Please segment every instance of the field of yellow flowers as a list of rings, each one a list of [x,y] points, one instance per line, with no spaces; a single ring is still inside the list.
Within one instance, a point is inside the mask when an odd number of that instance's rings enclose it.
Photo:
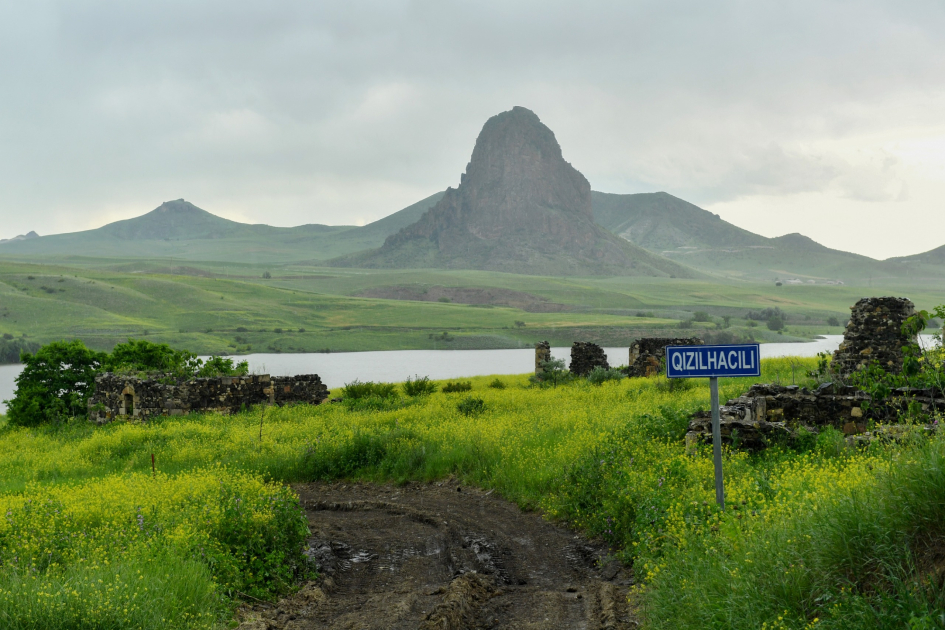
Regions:
[[[232,416],[206,415],[95,427],[81,421],[40,429],[0,429],[0,628],[202,628],[226,624],[234,599],[278,597],[309,570],[302,552],[307,529],[297,499],[284,483],[322,479],[429,480],[455,475],[611,542],[625,561],[633,563],[639,584],[634,597],[649,626],[675,628],[938,627],[945,625],[942,589],[916,544],[921,538],[931,550],[945,532],[945,449],[941,440],[919,436],[907,443],[851,450],[835,432],[758,454],[729,451],[724,456],[729,511],[722,515],[715,506],[711,454],[705,447],[686,448],[683,439],[690,413],[709,404],[706,383],[671,384],[664,379],[627,379],[594,385],[582,380],[552,388],[535,387],[524,377],[500,377],[505,388],[490,387],[494,377],[471,378],[472,392],[406,397],[360,408],[341,404],[253,410]],[[797,359],[765,360],[763,381],[799,379],[812,363]],[[746,390],[750,381],[731,379],[720,382],[723,401]],[[470,395],[483,401],[481,411],[461,413],[458,403]]]

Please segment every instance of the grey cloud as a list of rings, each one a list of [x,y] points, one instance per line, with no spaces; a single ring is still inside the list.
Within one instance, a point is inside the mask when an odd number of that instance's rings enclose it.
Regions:
[[[190,2],[132,3],[115,1],[8,3],[0,7],[0,210],[8,236],[44,225],[46,232],[83,228],[121,207],[132,215],[182,195],[210,210],[282,225],[375,219],[456,182],[486,117],[519,104],[533,109],[557,133],[567,157],[598,189],[625,192],[664,189],[702,204],[758,193],[776,194],[835,189],[850,197],[883,199],[903,193],[894,169],[846,164],[842,158],[805,149],[808,144],[892,126],[934,124],[936,114],[927,104],[940,96],[945,67],[945,14],[939,2],[844,2],[476,2]],[[890,102],[897,102],[899,120],[888,116]]]

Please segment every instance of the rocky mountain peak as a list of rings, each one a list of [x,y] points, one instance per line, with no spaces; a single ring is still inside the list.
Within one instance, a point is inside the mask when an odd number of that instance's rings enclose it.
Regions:
[[[381,249],[351,258],[339,259],[336,264],[375,267],[436,267],[495,270],[522,273],[554,274],[689,275],[681,266],[653,255],[603,230],[593,220],[590,184],[585,177],[566,161],[553,132],[531,111],[521,106],[491,117],[482,128],[458,189],[448,189],[441,199],[415,223],[388,237]]]

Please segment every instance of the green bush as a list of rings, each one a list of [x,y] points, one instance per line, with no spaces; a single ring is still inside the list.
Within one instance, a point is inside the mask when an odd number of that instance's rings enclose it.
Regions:
[[[205,361],[198,358],[196,354],[185,350],[176,350],[165,344],[158,344],[143,340],[130,339],[125,343],[117,344],[110,354],[104,356],[100,371],[115,372],[157,372],[174,377],[184,378],[244,375],[248,373],[248,362],[245,361],[235,364],[232,359],[223,357],[211,357]]]
[[[692,320],[696,322],[710,322],[710,316],[708,312],[702,311],[696,311],[693,315]]]
[[[415,379],[411,380],[409,377],[402,386],[405,394],[412,397],[422,395],[432,394],[437,391],[437,385],[430,380],[428,376],[420,377],[415,375]]]
[[[488,384],[488,387],[495,389],[500,389],[498,390],[504,389],[507,387],[506,383],[498,378],[496,378]]]
[[[459,381],[457,382],[449,382],[443,386],[442,391],[445,393],[455,393],[471,391],[472,386],[470,381]]]
[[[356,380],[345,385],[342,389],[343,398],[352,400],[367,399],[365,398],[376,397],[382,399],[387,399],[395,397],[397,392],[396,385],[387,383],[363,382]]]
[[[587,376],[587,381],[595,385],[600,385],[607,381],[616,380],[621,380],[627,376],[618,369],[605,368],[601,366],[596,366]]]
[[[481,413],[485,410],[485,403],[483,399],[475,397],[466,397],[458,403],[457,406],[458,411],[464,415],[469,416],[477,415]]]
[[[565,384],[570,382],[574,379],[574,375],[565,368],[565,363],[563,359],[550,359],[540,364],[541,370],[534,375],[529,377],[529,381],[534,384],[544,387],[551,386],[556,389],[557,384]]]
[[[25,367],[16,379],[15,397],[7,402],[9,424],[15,426],[35,426],[52,421],[58,421],[84,413],[88,399],[94,388],[94,378],[106,357],[104,353],[89,350],[80,340],[54,342],[39,349],[35,354],[25,353],[21,357]]]

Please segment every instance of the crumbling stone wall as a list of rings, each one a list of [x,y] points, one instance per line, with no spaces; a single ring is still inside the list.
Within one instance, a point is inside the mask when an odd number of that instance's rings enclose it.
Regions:
[[[642,338],[632,344],[629,350],[628,376],[633,377],[647,377],[659,375],[661,360],[665,358],[665,347],[670,346],[704,345],[704,341],[699,338]]]
[[[919,406],[923,413],[945,412],[945,393],[936,389],[901,388],[894,391],[894,396],[878,404],[873,403],[869,394],[853,387],[825,383],[815,390],[800,387],[759,384],[753,385],[748,392],[720,407],[720,430],[723,441],[751,448],[762,447],[778,437],[795,437],[801,427],[815,434],[825,427],[833,427],[848,435],[866,434],[869,420],[894,422],[899,412],[907,409],[910,404]],[[711,411],[700,411],[692,416],[686,442],[699,441],[712,442]]]
[[[100,424],[109,422],[119,417],[126,417],[144,421],[152,417],[180,415],[198,411],[213,411],[225,413],[234,413],[245,407],[263,403],[281,405],[298,402],[318,404],[327,398],[328,390],[317,375],[302,375],[290,377],[272,377],[265,375],[168,380],[156,378],[151,379],[108,373],[96,377],[95,391],[88,403],[89,419]]]
[[[914,304],[909,299],[890,297],[874,297],[860,299],[852,308],[851,319],[845,330],[844,339],[833,357],[832,367],[838,374],[847,375],[871,362],[875,362],[888,372],[897,373],[901,371],[903,363],[902,347],[915,341],[902,333],[902,325],[907,318],[915,314]]]
[[[540,341],[535,344],[535,375],[538,376],[544,372],[542,365],[551,359],[550,343],[547,341]]]
[[[586,376],[596,367],[609,368],[606,354],[601,346],[590,342],[574,342],[571,349],[571,356],[569,370],[571,373],[579,376]]]

